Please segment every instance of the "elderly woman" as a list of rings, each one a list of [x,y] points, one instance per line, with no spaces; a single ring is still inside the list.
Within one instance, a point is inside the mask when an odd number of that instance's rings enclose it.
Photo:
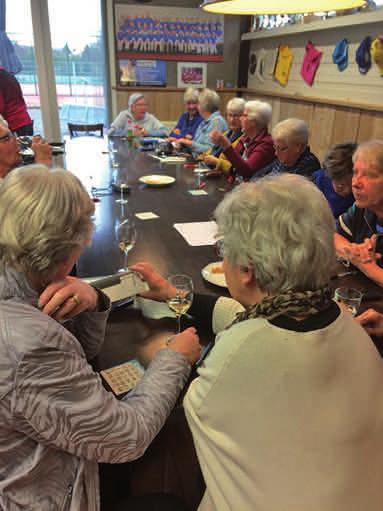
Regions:
[[[256,182],[243,184],[226,197],[216,210],[218,233],[223,242],[223,268],[230,293],[244,307],[232,324],[218,334],[215,345],[199,369],[199,375],[191,384],[183,402],[207,488],[198,510],[273,510],[348,511],[353,508],[380,511],[383,507],[383,489],[380,475],[383,469],[383,363],[370,338],[348,312],[342,309],[333,301],[328,287],[330,271],[335,259],[333,243],[334,220],[324,195],[311,183],[299,175],[269,176]],[[232,300],[196,296],[190,312],[196,316],[207,314],[209,300],[213,325],[217,326],[219,316],[227,322]],[[152,289],[152,295],[164,300],[176,291],[150,268],[141,265],[141,269]]]
[[[360,144],[353,155],[353,166],[352,191],[355,198],[355,204],[347,211],[339,217],[337,225],[337,234],[335,234],[335,244],[338,255],[350,261],[369,278],[383,287],[383,259],[380,255],[383,251],[382,237],[383,233],[383,141],[374,140]]]
[[[140,136],[165,137],[168,133],[168,129],[152,114],[148,113],[148,106],[145,98],[142,93],[134,93],[129,97],[128,104],[128,109],[121,112],[113,122],[108,133],[110,135],[127,135],[130,131],[135,136]]]
[[[271,120],[272,109],[268,103],[254,100],[246,102],[244,112],[241,118],[241,123],[243,134],[235,148],[233,148],[230,141],[223,133],[218,130],[214,130],[211,135],[212,141],[221,147],[227,159],[231,162],[234,173],[246,179],[250,179],[260,169],[272,161],[274,157],[274,151],[272,139],[268,132],[267,127]]]
[[[0,118],[0,183],[7,174],[16,167],[21,164],[22,158],[20,154],[20,144],[17,138],[10,130],[7,123],[4,119]],[[32,146],[31,146],[35,156],[35,162],[50,166],[52,163],[52,148],[44,139],[39,136],[34,136],[32,139]]]
[[[107,298],[84,282],[68,275],[81,250],[90,242],[92,231],[93,202],[77,179],[67,170],[50,170],[42,165],[18,168],[8,175],[0,188],[0,360],[0,453],[0,502],[4,509],[23,509],[44,511],[77,509],[94,511],[99,509],[98,462],[119,463],[140,457],[162,426],[190,372],[190,366],[199,356],[198,338],[191,328],[175,337],[170,344],[159,351],[136,390],[120,401],[104,389],[100,378],[88,363],[98,352],[103,342],[109,307]]]
[[[169,141],[177,141],[178,139],[185,138],[192,140],[199,125],[203,120],[203,119],[198,110],[199,96],[198,90],[191,87],[184,92],[184,102],[186,111],[182,114],[177,124],[170,134]]]
[[[197,129],[193,140],[186,138],[181,138],[177,141],[191,151],[194,157],[210,149],[214,145],[210,139],[210,133],[215,128],[224,131],[228,128],[225,120],[224,120],[219,111],[220,101],[219,95],[214,91],[209,89],[204,89],[199,96],[199,111],[203,119]]]
[[[270,164],[261,170],[256,177],[260,177],[272,173],[288,172],[305,176],[310,178],[314,171],[320,169],[320,163],[316,156],[311,152],[308,145],[309,133],[308,125],[305,121],[295,118],[291,118],[280,122],[273,128],[272,135],[276,155],[276,159]]]
[[[242,134],[241,117],[244,112],[246,101],[242,98],[233,98],[227,103],[226,110],[226,116],[229,129],[224,134],[226,138],[230,141],[233,148],[235,148],[239,141],[239,139]],[[225,155],[221,146],[220,145],[216,145],[203,156],[203,161],[208,165],[217,170],[221,171],[226,174],[230,172],[232,165]]]
[[[353,143],[343,143],[334,145],[327,153],[323,163],[323,168],[314,172],[313,177],[314,182],[326,197],[333,212],[334,217],[337,218],[349,208],[354,203],[354,197],[352,193],[352,181],[353,167],[352,156],[356,149],[357,145]]]

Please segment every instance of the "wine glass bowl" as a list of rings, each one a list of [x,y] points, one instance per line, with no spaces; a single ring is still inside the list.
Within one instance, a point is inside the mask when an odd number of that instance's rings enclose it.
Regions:
[[[169,308],[175,313],[177,318],[178,332],[179,333],[181,329],[181,318],[189,309],[193,301],[193,292],[194,290],[192,278],[186,275],[178,274],[169,276],[168,280],[171,285],[176,289],[176,295],[168,298],[167,303]]]

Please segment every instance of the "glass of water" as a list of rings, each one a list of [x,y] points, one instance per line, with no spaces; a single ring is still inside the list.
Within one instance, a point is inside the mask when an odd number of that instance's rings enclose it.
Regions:
[[[348,311],[355,317],[357,313],[361,304],[363,294],[359,290],[352,288],[344,287],[340,287],[335,290],[334,298],[337,303]]]

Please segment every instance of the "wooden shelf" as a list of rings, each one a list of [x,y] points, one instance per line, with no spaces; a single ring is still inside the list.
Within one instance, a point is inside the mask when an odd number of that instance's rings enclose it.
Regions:
[[[304,24],[296,24],[274,29],[252,32],[243,34],[241,38],[243,40],[253,40],[277,37],[293,36],[302,33],[307,33],[325,30],[337,29],[341,27],[346,27],[370,24],[383,23],[383,8],[380,8],[374,11],[341,16]]]

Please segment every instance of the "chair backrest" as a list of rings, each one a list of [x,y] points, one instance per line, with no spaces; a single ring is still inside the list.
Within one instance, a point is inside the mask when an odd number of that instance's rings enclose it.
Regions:
[[[81,135],[89,135],[94,136],[103,137],[103,133],[104,125],[103,123],[93,124],[82,124],[68,123],[68,128],[71,138],[76,137]]]

